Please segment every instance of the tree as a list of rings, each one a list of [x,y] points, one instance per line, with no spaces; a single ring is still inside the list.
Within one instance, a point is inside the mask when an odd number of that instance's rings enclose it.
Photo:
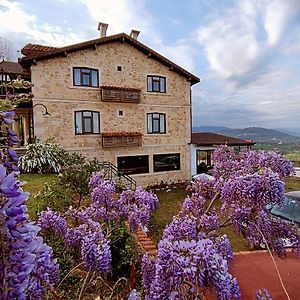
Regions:
[[[233,259],[233,253],[227,235],[221,235],[219,230],[223,227],[232,226],[235,231],[244,235],[251,245],[259,245],[263,243],[280,255],[286,255],[282,238],[287,238],[299,248],[297,229],[281,220],[271,218],[267,210],[267,204],[282,204],[284,200],[284,179],[293,173],[293,163],[284,160],[280,154],[273,152],[257,152],[253,151],[236,154],[232,148],[225,146],[216,150],[213,154],[214,167],[212,171],[216,179],[211,181],[205,178],[199,179],[191,188],[192,196],[186,198],[179,213],[167,227],[164,231],[162,240],[158,243],[158,254],[156,259],[145,254],[142,261],[143,284],[147,299],[204,299],[209,290],[216,294],[219,299],[239,299],[240,295],[237,280],[229,273],[228,262]],[[221,201],[221,212],[217,211],[214,207],[215,201]],[[138,296],[133,292],[130,299],[138,299]]]

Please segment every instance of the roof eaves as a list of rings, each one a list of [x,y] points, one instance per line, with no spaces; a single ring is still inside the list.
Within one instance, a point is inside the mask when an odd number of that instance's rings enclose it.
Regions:
[[[191,84],[192,85],[200,82],[200,79],[196,76],[192,74],[155,51],[142,43],[136,40],[124,33],[118,34],[102,38],[91,40],[77,44],[59,48],[51,51],[30,56],[20,59],[20,63],[26,65],[30,65],[38,61],[51,58],[62,55],[65,56],[69,53],[82,50],[91,47],[95,48],[100,45],[112,42],[127,42],[142,52],[162,63],[171,69],[190,80]]]

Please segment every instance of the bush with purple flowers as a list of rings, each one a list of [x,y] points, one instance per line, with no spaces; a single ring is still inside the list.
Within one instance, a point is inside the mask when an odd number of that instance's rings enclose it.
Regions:
[[[59,279],[59,270],[57,261],[52,258],[52,249],[43,243],[43,239],[38,234],[41,228],[29,219],[27,212],[26,201],[28,198],[28,193],[23,192],[17,179],[18,173],[18,166],[17,168],[18,157],[14,150],[10,147],[18,143],[18,139],[15,132],[11,130],[8,126],[12,123],[13,111],[2,111],[0,114],[0,122],[2,130],[2,140],[0,170],[0,190],[1,194],[0,203],[0,241],[1,245],[0,262],[0,291],[1,299],[41,299],[46,289],[52,289]]]
[[[113,260],[117,258],[113,256],[120,256],[116,250],[116,246],[121,238],[126,244],[126,236],[120,232],[124,222],[127,222],[131,229],[135,230],[141,225],[147,225],[152,211],[156,208],[158,201],[157,197],[152,193],[139,188],[134,191],[128,190],[123,191],[120,195],[117,193],[115,181],[105,180],[102,172],[95,172],[90,179],[91,195],[91,202],[86,205],[79,208],[70,207],[67,212],[63,214],[55,211],[49,208],[45,211],[41,212],[39,216],[38,223],[46,234],[48,232],[53,232],[64,241],[65,249],[74,249],[82,262],[89,278],[90,274],[95,274],[104,281],[112,269]],[[119,252],[123,249],[124,245],[120,245]]]
[[[218,299],[240,299],[239,287],[236,279],[231,276],[228,270],[228,261],[233,260],[233,253],[227,235],[220,235],[219,229],[231,225],[235,231],[243,234],[252,246],[256,246],[265,243],[279,255],[284,255],[283,238],[287,238],[299,248],[299,241],[296,229],[283,221],[271,218],[266,206],[272,204],[282,204],[284,200],[284,179],[293,173],[293,165],[276,152],[257,152],[251,151],[238,154],[231,148],[224,146],[216,150],[213,155],[214,165],[212,172],[215,177],[214,180],[199,179],[190,187],[191,195],[185,199],[180,212],[173,219],[164,231],[162,240],[158,243],[158,254],[156,259],[145,255],[142,262],[143,285],[147,300],[154,299],[202,299],[209,291],[215,293]],[[221,211],[218,215],[213,206],[216,201],[221,201]],[[264,299],[260,291],[257,298]],[[267,293],[265,299],[269,299]]]

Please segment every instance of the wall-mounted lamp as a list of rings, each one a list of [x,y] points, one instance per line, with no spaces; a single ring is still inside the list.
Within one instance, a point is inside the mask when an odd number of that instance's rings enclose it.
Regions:
[[[37,106],[43,106],[45,109],[45,113],[44,111],[43,116],[51,116],[51,115],[48,111],[47,107],[43,104],[39,103],[38,103],[34,105],[33,105],[32,109],[33,108]]]

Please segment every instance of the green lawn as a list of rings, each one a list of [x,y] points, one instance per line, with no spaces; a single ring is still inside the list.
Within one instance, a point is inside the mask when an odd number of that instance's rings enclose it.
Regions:
[[[289,179],[286,182],[286,188],[285,186],[286,192],[297,190],[300,190],[300,178],[294,177]]]
[[[157,242],[161,239],[162,233],[164,229],[172,220],[173,216],[177,214],[183,201],[188,194],[188,192],[184,189],[174,189],[167,193],[166,190],[154,191],[159,199],[159,206],[155,211],[151,219],[150,230],[153,237],[156,242]]]
[[[38,207],[42,205],[41,203],[37,203],[36,201],[37,201],[35,197],[34,197],[38,192],[42,190],[46,183],[51,183],[56,180],[57,176],[58,175],[52,174],[33,174],[27,173],[29,174],[21,174],[20,177],[20,181],[26,181],[27,183],[22,187],[25,192],[29,192],[30,194],[27,204],[29,215],[33,218],[35,218]]]

